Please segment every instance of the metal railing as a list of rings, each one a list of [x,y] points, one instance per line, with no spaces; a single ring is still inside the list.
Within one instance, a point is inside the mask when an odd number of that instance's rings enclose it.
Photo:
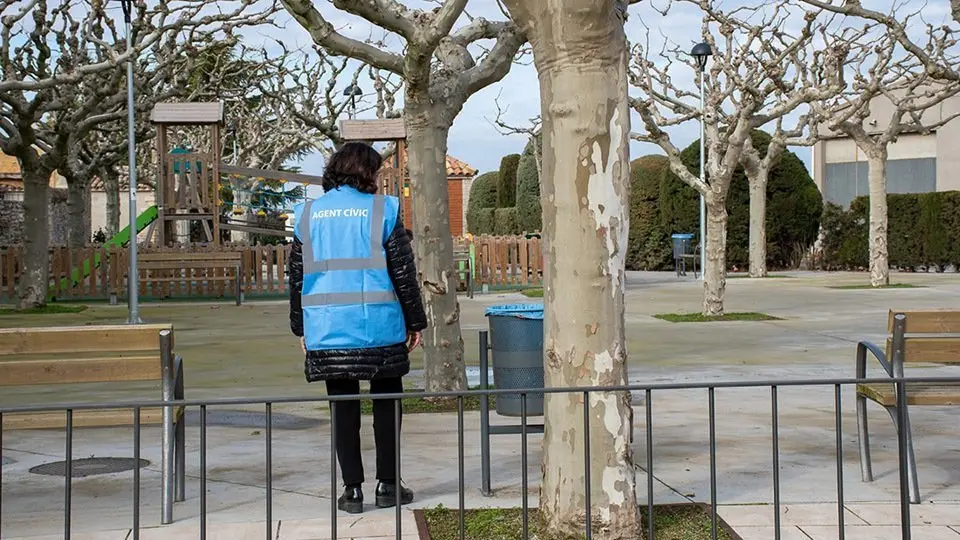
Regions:
[[[836,488],[839,538],[845,538],[842,405],[841,390],[847,386],[876,383],[891,384],[896,388],[901,422],[906,415],[906,385],[919,383],[960,384],[960,378],[918,377],[909,378],[771,380],[698,383],[676,383],[598,387],[507,389],[485,389],[462,392],[412,392],[401,394],[376,394],[377,400],[394,400],[395,418],[399,427],[402,400],[432,398],[456,400],[458,438],[457,451],[459,538],[465,538],[465,399],[469,397],[490,397],[507,394],[521,396],[521,447],[522,539],[529,538],[528,451],[527,395],[532,394],[581,394],[584,404],[590,404],[590,394],[628,392],[643,394],[646,417],[645,421],[647,514],[646,526],[648,538],[655,538],[654,455],[654,396],[670,391],[706,390],[708,403],[710,508],[711,538],[718,538],[718,492],[716,405],[717,390],[768,388],[770,396],[772,448],[771,452],[774,523],[777,540],[781,538],[781,506],[779,392],[783,388],[834,388]],[[164,401],[128,401],[108,403],[78,403],[40,406],[0,407],[0,459],[3,451],[3,417],[10,414],[62,411],[66,418],[66,469],[64,491],[64,539],[71,538],[72,448],[74,435],[73,416],[77,410],[128,409],[133,411],[133,439],[135,463],[139,463],[141,452],[141,410],[149,408],[198,407],[200,412],[199,447],[199,535],[205,540],[207,532],[207,413],[208,407],[259,405],[264,407],[266,475],[265,504],[266,513],[265,538],[274,539],[273,517],[273,407],[280,404],[307,404],[330,403],[330,494],[331,539],[337,539],[338,467],[334,449],[336,445],[336,408],[341,402],[369,399],[374,396],[366,394],[353,396],[315,396],[300,398],[230,398],[224,399]],[[910,510],[907,459],[907,433],[899,428],[897,442],[899,457],[899,491],[901,539],[910,540]],[[592,537],[592,516],[590,464],[590,406],[583,406],[583,418],[585,538]],[[140,468],[135,466],[133,474],[132,539],[140,538]],[[401,477],[401,438],[399,428],[395,433],[397,477]],[[396,507],[396,538],[403,536],[399,488]],[[0,534],[3,530],[3,501],[0,495]],[[7,486],[8,494],[16,489]],[[0,488],[4,476],[0,472]]]

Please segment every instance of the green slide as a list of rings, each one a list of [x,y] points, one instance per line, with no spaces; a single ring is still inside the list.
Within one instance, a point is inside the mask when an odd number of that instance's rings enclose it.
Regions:
[[[101,257],[99,252],[90,259],[85,260],[77,267],[73,269],[70,278],[62,278],[60,289],[65,289],[71,286],[76,286],[82,280],[89,276],[92,271],[100,266],[101,262]],[[139,215],[136,220],[136,233],[139,233],[157,219],[158,215],[158,210],[156,206],[150,206]],[[131,238],[130,227],[127,226],[107,241],[103,247],[121,247],[126,245]],[[52,292],[48,296],[48,301],[52,301],[53,297]],[[68,280],[72,281],[72,285]]]

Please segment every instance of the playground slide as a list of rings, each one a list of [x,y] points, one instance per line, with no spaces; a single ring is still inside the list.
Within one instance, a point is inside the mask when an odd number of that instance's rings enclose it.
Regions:
[[[101,262],[101,257],[98,252],[92,259],[88,259],[84,261],[77,267],[72,270],[70,278],[63,278],[61,281],[61,290],[70,286],[75,286],[82,280],[89,276],[92,271],[100,266]],[[142,231],[154,221],[158,216],[158,210],[156,206],[151,206],[138,215],[136,222],[136,234]],[[104,247],[121,247],[126,245],[130,239],[131,235],[129,225],[112,237],[104,244]],[[72,285],[68,281],[68,279],[72,281]]]

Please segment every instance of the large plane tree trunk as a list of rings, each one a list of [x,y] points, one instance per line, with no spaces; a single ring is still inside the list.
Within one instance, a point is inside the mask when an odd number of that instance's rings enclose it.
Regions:
[[[447,112],[440,109],[443,105],[422,104],[429,98],[419,98],[408,90],[404,115],[406,128],[407,168],[411,183],[411,209],[415,231],[414,244],[429,325],[424,334],[424,368],[425,390],[431,392],[467,390],[464,357],[464,348],[460,327],[460,308],[457,296],[457,276],[453,266],[453,242],[450,231],[449,199],[446,170],[447,141],[449,125],[445,120]]]
[[[724,314],[724,297],[726,282],[726,265],[727,211],[725,205],[725,198],[717,195],[714,191],[713,196],[707,198],[706,205],[706,265],[704,272],[704,299],[702,313],[707,316],[719,316]]]
[[[869,258],[870,282],[872,287],[884,287],[889,285],[888,228],[888,216],[886,174],[886,168],[887,154],[885,150],[876,150],[868,153],[869,213]]]
[[[24,250],[24,274],[20,277],[19,290],[19,309],[25,309],[44,306],[46,302],[49,285],[49,209],[50,199],[49,178],[52,171],[44,168],[24,167],[21,160],[21,167],[24,184],[24,200],[23,204],[24,216],[23,238]]]
[[[623,385],[627,380],[624,322],[624,267],[629,225],[629,112],[627,108],[626,47],[622,16],[625,4],[590,0],[506,0],[506,4],[531,41],[541,86],[541,111],[543,120],[542,199],[546,257],[545,278],[545,385],[551,387]],[[586,492],[590,490],[590,512],[594,538],[635,540],[639,535],[633,460],[630,444],[632,410],[629,392],[592,392],[586,404],[582,394],[548,394],[546,398],[540,509],[550,535],[583,537],[586,512]],[[591,457],[585,468],[584,443],[590,444]],[[584,433],[584,412],[591,418],[589,433]],[[586,467],[590,468],[591,485],[586,486]]]

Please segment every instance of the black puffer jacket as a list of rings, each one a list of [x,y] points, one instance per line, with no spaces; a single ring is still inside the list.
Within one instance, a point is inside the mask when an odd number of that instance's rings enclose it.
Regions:
[[[390,346],[366,349],[308,351],[305,362],[305,374],[308,382],[336,379],[363,380],[403,376],[409,372],[409,359],[405,342]],[[405,326],[408,331],[421,331],[427,327],[427,321],[422,301],[410,238],[399,219],[385,246],[389,274],[402,308]],[[301,295],[303,280],[302,245],[299,239],[295,238],[289,262],[289,273],[291,289],[290,304],[290,322],[293,333],[301,338],[304,334]]]

